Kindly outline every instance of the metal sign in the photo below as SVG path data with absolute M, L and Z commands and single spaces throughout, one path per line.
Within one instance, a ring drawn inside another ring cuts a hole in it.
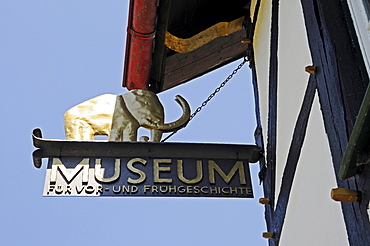
M 163 158 L 145 158 L 141 157 L 129 158 L 70 158 L 50 158 L 48 166 L 43 195 L 46 196 L 181 196 L 220 197 L 240 197 L 253 198 L 252 186 L 249 171 L 249 164 L 247 160 L 194 159 Z
M 148 196 L 177 197 L 230 197 L 253 198 L 253 192 L 249 168 L 249 163 L 258 161 L 262 152 L 258 146 L 250 145 L 171 143 L 127 142 L 79 141 L 53 140 L 42 139 L 40 129 L 35 129 L 33 133 L 34 146 L 39 148 L 33 154 L 35 167 L 41 167 L 41 158 L 48 158 L 48 163 L 43 195 L 48 196 Z

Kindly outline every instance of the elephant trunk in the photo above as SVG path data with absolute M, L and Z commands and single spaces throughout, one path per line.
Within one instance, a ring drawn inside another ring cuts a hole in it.
M 181 117 L 177 120 L 173 122 L 169 123 L 164 123 L 158 124 L 157 129 L 158 129 L 164 132 L 171 132 L 181 128 L 185 126 L 188 122 L 190 118 L 190 107 L 186 100 L 182 97 L 179 95 L 177 95 L 175 99 L 178 104 L 182 107 L 183 111 L 183 113 Z

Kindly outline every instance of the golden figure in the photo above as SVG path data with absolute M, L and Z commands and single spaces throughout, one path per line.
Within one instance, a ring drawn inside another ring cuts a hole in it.
M 164 109 L 156 94 L 147 90 L 136 89 L 121 95 L 104 94 L 81 103 L 73 107 L 66 112 L 64 116 L 64 121 L 66 136 L 66 140 L 93 140 L 95 135 L 107 135 L 109 141 L 137 141 L 137 131 L 140 126 L 151 129 L 151 142 L 160 142 L 163 132 L 173 131 L 186 125 L 189 120 L 190 114 L 190 108 L 186 100 L 179 95 L 175 99 L 183 109 L 183 114 L 176 122 L 164 124 Z

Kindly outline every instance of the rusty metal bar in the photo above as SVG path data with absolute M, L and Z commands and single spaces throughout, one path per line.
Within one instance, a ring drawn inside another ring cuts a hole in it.
M 33 152 L 34 163 L 35 167 L 40 168 L 42 158 L 67 156 L 72 157 L 76 156 L 97 157 L 140 157 L 163 158 L 203 158 L 226 159 L 245 159 L 252 163 L 258 162 L 262 153 L 260 147 L 255 145 L 216 144 L 202 143 L 165 143 L 141 142 L 87 141 L 50 140 L 46 139 L 42 139 L 41 129 L 34 129 L 32 135 L 34 147 L 40 148 Z

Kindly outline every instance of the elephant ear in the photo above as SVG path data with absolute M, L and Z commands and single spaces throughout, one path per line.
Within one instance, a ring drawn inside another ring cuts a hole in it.
M 116 101 L 113 114 L 112 121 L 111 130 L 109 136 L 109 140 L 112 141 L 123 141 L 123 137 L 122 133 L 126 125 L 136 125 L 134 124 L 139 125 L 128 110 L 121 95 L 116 97 Z M 127 141 L 129 140 L 124 140 Z
M 122 96 L 121 94 L 121 96 L 117 96 L 112 120 L 112 128 L 118 128 L 123 123 L 136 121 L 137 120 L 133 118 L 126 105 Z
M 133 90 L 123 95 L 124 101 L 128 110 L 140 125 L 150 129 L 156 129 L 158 128 L 157 124 L 163 123 L 164 117 L 164 111 L 163 107 L 155 93 L 147 90 L 136 89 L 138 90 Z

